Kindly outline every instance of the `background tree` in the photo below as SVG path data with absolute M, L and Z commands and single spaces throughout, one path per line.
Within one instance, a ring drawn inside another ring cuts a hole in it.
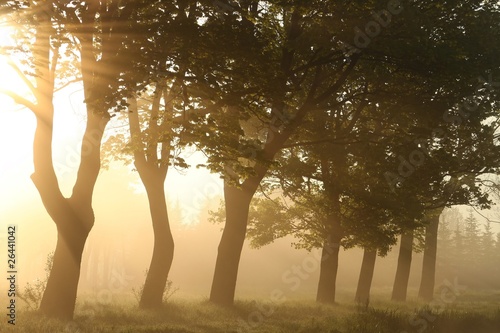
M 482 287 L 486 289 L 494 286 L 497 279 L 495 278 L 499 275 L 497 266 L 494 263 L 494 259 L 496 254 L 495 249 L 495 235 L 492 230 L 492 226 L 489 220 L 484 225 L 484 229 L 481 233 L 480 238 L 480 246 L 479 271 L 483 272 L 482 276 L 485 277 L 486 286 Z
M 451 214 L 443 220 L 444 221 L 452 216 L 454 223 L 450 223 L 450 229 L 453 235 L 450 240 L 450 244 L 445 253 L 443 249 L 438 252 L 437 263 L 443 277 L 448 280 L 456 278 L 470 288 L 480 290 L 484 288 L 496 288 L 498 285 L 498 270 L 495 264 L 498 258 L 496 251 L 493 252 L 487 251 L 495 248 L 496 244 L 496 235 L 489 230 L 488 224 L 492 222 L 485 221 L 483 231 L 475 214 L 470 211 L 465 213 L 463 209 L 454 208 Z M 470 224 L 469 233 L 473 236 L 468 239 L 473 241 L 468 244 L 472 247 L 473 251 L 469 251 L 465 248 L 464 243 L 466 236 L 464 219 L 466 218 Z M 440 239 L 446 235 L 447 231 L 442 236 L 443 229 L 440 229 Z M 470 265 L 475 265 L 475 269 L 469 269 Z M 483 246 L 486 242 L 490 245 Z M 440 242 L 440 250 L 443 245 Z M 464 218 L 462 214 L 466 214 Z
M 188 36 L 197 26 L 196 1 L 189 5 L 183 1 L 162 4 L 158 3 L 153 7 L 148 7 L 138 12 L 132 19 L 136 21 L 136 30 L 127 42 L 128 48 L 136 48 L 141 44 L 142 54 L 136 56 L 134 66 L 127 74 L 125 83 L 129 87 L 128 108 L 128 132 L 115 134 L 108 140 L 106 147 L 113 157 L 131 163 L 130 156 L 147 193 L 154 233 L 153 254 L 139 303 L 141 308 L 159 308 L 162 304 L 163 296 L 174 254 L 174 243 L 170 228 L 164 185 L 169 166 L 186 167 L 186 163 L 179 154 L 183 137 L 182 145 L 186 145 L 186 140 L 182 133 L 182 125 L 185 121 L 188 101 L 186 95 L 186 82 L 184 78 L 188 74 L 187 64 L 189 51 L 186 45 L 194 41 Z
M 417 81 L 427 97 L 426 103 L 419 103 L 420 96 L 406 99 L 405 115 L 409 122 L 413 115 L 421 116 L 423 110 L 429 110 L 428 122 L 438 122 L 444 112 L 464 96 L 472 95 L 472 89 L 463 84 L 484 73 L 483 68 L 494 68 L 494 52 L 490 52 L 485 45 L 495 40 L 496 28 L 488 29 L 492 34 L 484 37 L 485 26 L 494 27 L 494 9 L 488 6 L 473 14 L 466 5 L 458 10 L 466 16 L 468 20 L 458 20 L 456 13 L 450 15 L 431 2 L 420 3 L 410 10 L 400 12 L 402 16 L 393 19 L 384 34 L 366 49 L 345 56 L 346 43 L 339 45 L 331 40 L 346 40 L 351 28 L 360 22 L 360 18 L 368 18 L 373 9 L 382 3 L 372 3 L 368 6 L 326 4 L 307 3 L 293 2 L 282 6 L 274 4 L 255 3 L 249 6 L 236 6 L 214 21 L 210 16 L 205 25 L 207 29 L 226 25 L 228 31 L 246 32 L 243 47 L 251 57 L 246 63 L 246 70 L 238 67 L 238 63 L 225 52 L 220 59 L 227 59 L 225 70 L 215 67 L 225 74 L 218 78 L 219 86 L 224 87 L 222 104 L 228 106 L 220 116 L 231 112 L 233 121 L 218 119 L 215 113 L 210 113 L 207 123 L 227 124 L 203 142 L 209 157 L 209 167 L 221 173 L 225 179 L 226 209 L 227 219 L 219 250 L 210 300 L 223 304 L 232 304 L 240 254 L 245 234 L 249 203 L 274 158 L 312 113 L 328 111 L 334 112 L 331 103 L 345 91 L 351 76 L 359 77 L 355 69 L 362 63 L 372 70 L 363 73 L 387 74 L 391 81 L 383 91 L 405 87 Z M 255 120 L 265 130 L 246 131 L 240 121 Z M 485 50 L 480 59 L 476 57 L 477 48 L 465 48 L 456 49 L 456 45 L 467 45 L 470 40 Z M 224 45 L 239 45 L 223 34 L 218 34 L 218 41 Z M 245 75 L 249 69 L 260 79 L 256 84 Z M 330 14 L 339 12 L 350 13 L 341 19 Z M 245 83 L 239 91 L 234 88 L 243 77 Z M 428 47 L 421 48 L 421 40 L 430 41 Z M 231 94 L 224 84 L 231 79 Z M 254 156 L 247 156 L 243 151 L 250 151 Z M 456 34 L 466 28 L 467 34 Z M 401 101 L 409 94 L 402 94 Z M 257 48 L 260 54 L 252 54 Z M 398 154 L 392 154 L 396 162 Z M 275 30 L 266 30 L 271 25 Z M 478 4 L 470 2 L 472 8 Z M 335 264 L 331 262 L 333 273 Z

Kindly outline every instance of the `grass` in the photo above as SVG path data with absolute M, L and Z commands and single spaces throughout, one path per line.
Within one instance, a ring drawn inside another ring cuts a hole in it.
M 432 307 L 417 303 L 397 304 L 385 301 L 374 302 L 373 306 L 363 307 L 348 303 L 332 305 L 322 305 L 310 302 L 287 301 L 277 304 L 266 301 L 239 301 L 231 308 L 218 307 L 206 301 L 196 301 L 176 300 L 168 302 L 162 309 L 155 311 L 139 310 L 132 300 L 116 304 L 104 304 L 95 302 L 89 298 L 78 301 L 75 317 L 71 323 L 48 319 L 29 309 L 18 309 L 16 326 L 7 325 L 4 318 L 0 324 L 0 332 L 67 333 L 102 333 L 106 332 L 151 333 L 170 332 L 175 333 L 214 332 L 258 332 L 279 333 L 286 332 L 309 333 L 449 333 L 500 333 L 500 302 L 480 298 L 448 304 L 444 307 Z

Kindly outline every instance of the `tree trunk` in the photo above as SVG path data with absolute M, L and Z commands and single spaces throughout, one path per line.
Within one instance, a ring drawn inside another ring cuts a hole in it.
M 134 148 L 134 164 L 145 187 L 148 198 L 153 227 L 154 237 L 153 254 L 138 306 L 144 309 L 158 308 L 162 306 L 164 293 L 174 254 L 174 243 L 170 228 L 164 186 L 168 170 L 170 157 L 170 142 L 161 142 L 161 153 L 158 157 L 160 136 L 168 130 L 165 126 L 172 115 L 172 109 L 167 107 L 164 115 L 160 124 L 158 124 L 160 109 L 160 104 L 162 97 L 165 93 L 163 84 L 158 84 L 153 99 L 147 132 L 147 141 L 144 133 L 141 129 L 138 113 L 137 99 L 133 96 L 129 98 L 129 122 L 131 138 Z M 164 96 L 165 101 L 169 98 Z
M 392 301 L 406 301 L 408 284 L 410 273 L 412 257 L 413 247 L 413 242 L 414 234 L 412 229 L 403 233 L 401 237 L 399 253 L 397 269 L 392 293 Z
M 328 237 L 323 246 L 320 270 L 320 274 L 316 299 L 317 302 L 328 303 L 332 304 L 335 303 L 336 282 L 339 260 L 340 243 L 343 237 L 343 229 L 341 225 L 340 193 L 337 187 L 339 174 L 345 167 L 346 160 L 345 147 L 337 148 L 332 152 L 335 157 L 336 171 L 332 172 L 328 160 L 323 157 L 320 161 L 322 177 L 325 179 L 323 182 L 326 192 L 329 198 L 330 210 L 330 216 L 327 217 Z
M 89 233 L 78 227 L 79 221 L 70 224 L 65 228 L 58 227 L 58 238 L 53 260 L 53 265 L 47 283 L 40 306 L 40 311 L 45 314 L 54 317 L 64 319 L 72 319 L 76 301 L 77 291 L 80 273 L 80 267 L 83 250 L 88 234 Z
M 224 191 L 226 215 L 226 222 L 220 243 L 218 249 L 218 253 L 210 296 L 210 301 L 223 306 L 229 306 L 233 304 L 235 292 L 239 262 L 245 238 L 247 225 L 250 202 L 254 193 L 248 190 L 240 189 L 225 183 L 224 186 Z
M 100 114 L 95 109 L 87 107 L 87 126 L 82 140 L 81 159 L 72 195 L 68 200 L 62 195 L 54 168 L 52 156 L 52 143 L 54 112 L 53 100 L 54 88 L 54 80 L 57 64 L 57 52 L 51 53 L 53 46 L 50 41 L 53 33 L 53 1 L 46 1 L 32 6 L 36 27 L 34 44 L 32 48 L 36 69 L 35 84 L 29 86 L 37 102 L 32 103 L 22 98 L 16 98 L 34 112 L 37 120 L 33 144 L 33 159 L 34 171 L 31 178 L 40 195 L 43 205 L 57 227 L 58 237 L 53 264 L 41 302 L 39 311 L 49 316 L 64 319 L 72 319 L 76 301 L 82 255 L 86 240 L 95 220 L 92 205 L 93 190 L 100 170 L 100 146 L 104 130 L 110 115 L 106 112 Z M 93 41 L 90 37 L 88 45 L 82 45 L 82 75 L 87 76 L 83 59 L 94 58 L 95 53 L 87 52 L 88 56 L 83 56 L 84 49 L 92 48 Z M 84 79 L 85 100 L 89 102 L 88 93 L 94 80 Z
M 316 301 L 318 302 L 331 304 L 335 303 L 336 283 L 337 272 L 338 270 L 339 258 L 340 242 L 342 238 L 342 232 L 339 219 L 339 216 L 333 215 L 329 217 L 330 228 L 330 234 L 323 245 L 320 268 L 320 275 L 318 285 Z
M 332 304 L 335 303 L 336 284 L 336 280 L 338 268 L 339 251 L 340 247 L 338 242 L 334 242 L 326 241 L 323 246 L 321 259 L 320 272 L 319 282 L 318 283 L 317 296 L 316 298 L 317 302 L 328 303 Z
M 371 250 L 365 249 L 364 252 L 360 274 L 358 282 L 357 290 L 355 298 L 355 302 L 368 305 L 369 301 L 370 292 L 374 271 L 377 254 L 377 250 Z
M 37 125 L 34 142 L 34 161 L 35 171 L 32 175 L 32 179 L 40 194 L 43 203 L 47 211 L 57 226 L 58 237 L 53 264 L 42 299 L 39 311 L 49 316 L 64 319 L 72 319 L 76 301 L 82 255 L 86 240 L 95 220 L 92 205 L 92 198 L 94 186 L 100 169 L 100 143 L 107 120 L 88 114 L 87 126 L 82 143 L 82 157 L 71 199 L 65 199 L 61 194 L 54 171 L 51 158 L 52 126 L 52 117 L 37 118 Z
M 427 302 L 432 301 L 434 293 L 435 277 L 435 272 L 437 249 L 437 240 L 440 214 L 432 214 L 429 218 L 429 223 L 426 228 L 425 243 L 421 282 L 419 290 L 419 298 Z
M 162 306 L 163 300 L 163 295 L 173 259 L 174 251 L 174 243 L 169 224 L 164 187 L 165 178 L 159 178 L 156 183 L 144 183 L 146 187 L 150 208 L 154 233 L 154 245 L 152 258 L 148 272 L 139 304 L 140 308 L 158 308 Z

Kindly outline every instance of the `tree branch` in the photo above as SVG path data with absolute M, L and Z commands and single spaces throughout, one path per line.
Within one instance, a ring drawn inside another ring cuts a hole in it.
M 140 125 L 138 113 L 137 100 L 135 96 L 128 99 L 129 107 L 128 115 L 129 121 L 131 141 L 133 148 L 134 162 L 139 165 L 146 165 L 146 160 L 144 150 L 144 146 L 142 138 L 142 132 L 140 128 Z
M 321 103 L 326 99 L 337 91 L 344 84 L 352 70 L 353 70 L 357 62 L 360 57 L 359 55 L 354 55 L 344 71 L 341 74 L 338 80 L 331 86 L 327 89 L 320 95 L 314 99 L 314 104 L 317 104 L 316 105 Z
M 37 113 L 38 112 L 37 107 L 38 106 L 27 99 L 14 92 L 1 88 L 0 89 L 0 94 L 3 94 L 11 98 L 17 103 L 22 105 L 28 108 L 35 113 Z
M 61 86 L 54 90 L 54 92 L 57 92 L 62 90 L 71 84 L 74 83 L 82 81 L 82 77 L 78 77 L 65 83 Z
M 473 210 L 487 221 L 492 223 L 496 223 L 500 224 L 500 221 L 492 220 L 487 217 L 478 211 L 473 205 L 469 205 Z
M 160 108 L 160 104 L 163 93 L 163 88 L 161 84 L 157 82 L 156 88 L 154 92 L 154 96 L 149 119 L 147 133 L 147 141 L 146 145 L 147 151 L 146 153 L 148 162 L 153 163 L 157 165 L 158 158 L 158 154 L 159 128 L 158 121 Z

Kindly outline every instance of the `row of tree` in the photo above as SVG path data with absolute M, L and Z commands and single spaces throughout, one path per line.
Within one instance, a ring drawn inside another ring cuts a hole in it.
M 109 151 L 134 164 L 147 191 L 154 233 L 153 255 L 139 305 L 144 308 L 160 307 L 174 252 L 174 242 L 170 230 L 164 183 L 169 167 L 188 167 L 182 157 L 182 147 L 194 146 L 207 156 L 205 167 L 224 178 L 224 229 L 218 250 L 210 298 L 215 304 L 233 304 L 241 251 L 248 230 L 257 242 L 265 243 L 290 232 L 302 239 L 302 246 L 323 248 L 317 299 L 322 302 L 334 302 L 339 247 L 361 246 L 366 249 L 366 262 L 370 267 L 377 252 L 384 254 L 395 241 L 398 234 L 409 235 L 419 226 L 426 227 L 426 251 L 424 255 L 423 297 L 432 299 L 439 215 L 444 208 L 457 203 L 486 207 L 490 204 L 486 175 L 498 172 L 500 153 L 496 137 L 499 95 L 494 78 L 499 67 L 500 36 L 498 3 L 487 1 L 464 1 L 458 6 L 445 1 L 388 1 L 353 2 L 293 0 L 221 2 L 182 0 L 171 1 L 145 0 L 126 2 L 115 0 L 11 1 L 0 4 L 0 14 L 8 16 L 19 30 L 19 47 L 6 50 L 13 58 L 17 53 L 30 66 L 26 70 L 13 63 L 33 94 L 27 98 L 10 91 L 4 92 L 34 112 L 37 122 L 34 145 L 34 173 L 32 177 L 47 211 L 57 225 L 58 237 L 53 266 L 40 308 L 47 315 L 71 319 L 74 311 L 82 251 L 95 220 L 91 199 L 100 167 L 101 142 L 108 120 L 123 110 L 129 131 L 114 134 L 108 143 Z M 83 138 L 80 166 L 71 198 L 63 198 L 54 169 L 51 150 L 54 112 L 53 98 L 55 90 L 77 79 L 82 81 L 87 109 L 87 127 Z M 272 199 L 272 205 L 257 198 L 256 214 L 249 217 L 252 199 L 257 192 Z M 270 209 L 276 212 L 272 219 L 264 212 Z

